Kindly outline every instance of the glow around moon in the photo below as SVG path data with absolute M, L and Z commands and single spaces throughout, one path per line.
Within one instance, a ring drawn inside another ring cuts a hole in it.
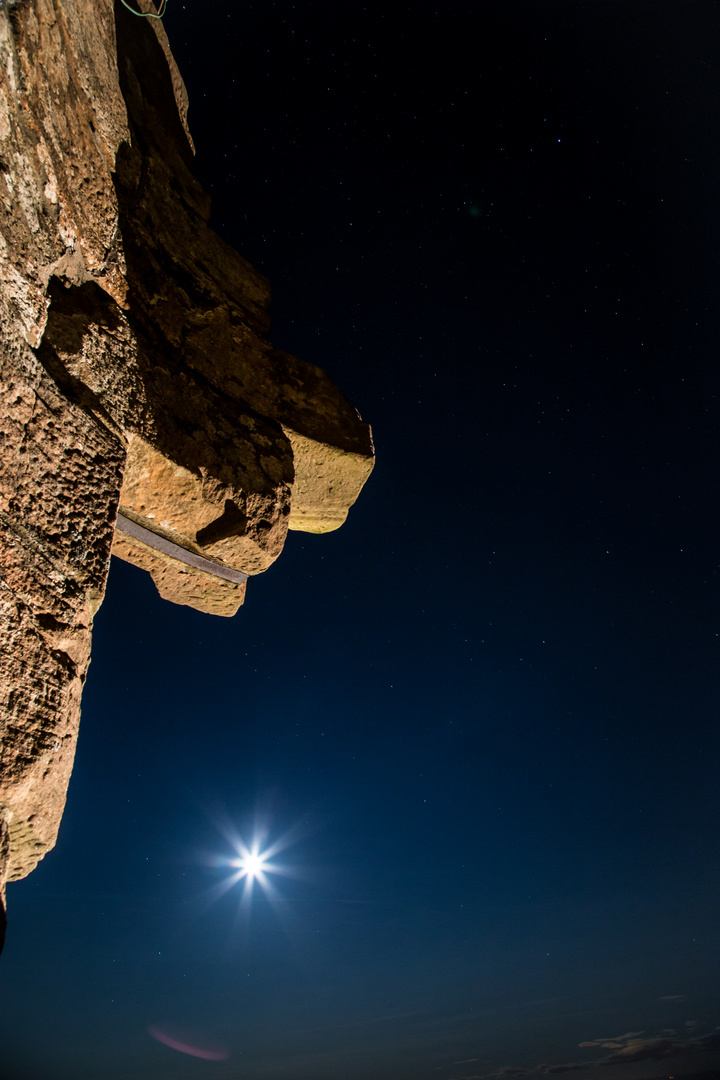
M 205 858 L 206 863 L 222 873 L 222 878 L 205 895 L 211 904 L 236 886 L 240 886 L 240 906 L 248 908 L 255 892 L 273 904 L 282 899 L 272 879 L 277 876 L 298 877 L 297 870 L 283 862 L 276 862 L 276 856 L 286 848 L 297 842 L 298 830 L 294 828 L 278 839 L 268 843 L 269 825 L 260 823 L 256 820 L 249 843 L 243 839 L 233 826 L 227 823 L 220 827 L 231 851 L 227 856 L 214 855 Z

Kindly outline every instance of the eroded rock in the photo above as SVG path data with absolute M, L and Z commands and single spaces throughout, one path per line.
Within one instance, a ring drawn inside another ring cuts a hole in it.
M 9 0 L 0 11 L 0 370 L 2 466 L 0 477 L 0 615 L 3 645 L 0 657 L 0 925 L 3 921 L 5 883 L 27 875 L 55 841 L 74 755 L 82 689 L 90 657 L 92 619 L 104 593 L 110 552 L 150 571 L 162 596 L 213 614 L 232 615 L 244 600 L 246 577 L 266 571 L 281 552 L 288 528 L 320 533 L 340 526 L 373 467 L 370 430 L 322 370 L 274 349 L 268 340 L 268 282 L 208 227 L 209 199 L 191 174 L 192 145 L 186 123 L 187 97 L 160 22 L 135 18 L 112 0 Z

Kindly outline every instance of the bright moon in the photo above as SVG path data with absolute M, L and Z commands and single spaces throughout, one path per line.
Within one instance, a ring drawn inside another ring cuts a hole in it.
M 233 857 L 211 856 L 210 864 L 231 871 L 213 888 L 218 898 L 234 886 L 242 883 L 240 902 L 243 907 L 251 902 L 254 890 L 258 887 L 270 902 L 275 902 L 276 891 L 271 879 L 275 875 L 296 876 L 290 868 L 275 863 L 274 856 L 295 840 L 290 833 L 263 848 L 267 833 L 267 829 L 258 830 L 247 845 L 229 825 L 224 831 L 226 837 L 234 851 Z
M 264 857 L 258 853 L 248 853 L 240 862 L 240 867 L 250 879 L 252 879 L 262 874 L 265 861 Z

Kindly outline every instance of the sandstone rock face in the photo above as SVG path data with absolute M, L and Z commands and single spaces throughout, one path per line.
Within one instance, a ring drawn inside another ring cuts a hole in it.
M 74 754 L 82 689 L 90 657 L 92 619 L 103 597 L 110 552 L 150 571 L 162 596 L 213 614 L 232 615 L 244 599 L 247 577 L 266 571 L 282 550 L 288 528 L 320 533 L 341 526 L 373 467 L 371 431 L 322 371 L 274 349 L 268 340 L 268 282 L 208 227 L 209 200 L 190 172 L 193 151 L 186 120 L 187 98 L 160 21 L 136 18 L 112 0 L 7 0 L 0 10 L 0 392 L 2 396 L 0 498 L 0 890 L 2 922 L 5 882 L 24 877 L 55 842 Z

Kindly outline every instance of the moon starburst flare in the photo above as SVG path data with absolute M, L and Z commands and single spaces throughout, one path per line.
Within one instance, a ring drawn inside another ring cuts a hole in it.
M 266 863 L 265 857 L 259 853 L 248 853 L 250 854 L 234 861 L 237 863 L 238 869 L 242 870 L 245 875 L 252 878 L 259 877 L 262 873 Z
M 263 898 L 275 906 L 281 898 L 275 885 L 271 878 L 275 876 L 298 877 L 298 872 L 295 868 L 275 861 L 275 856 L 299 839 L 297 826 L 268 845 L 269 825 L 256 822 L 252 832 L 252 838 L 249 843 L 244 840 L 234 826 L 226 822 L 219 826 L 232 852 L 227 855 L 214 854 L 205 858 L 206 864 L 221 872 L 222 878 L 205 894 L 210 903 L 218 900 L 235 886 L 242 883 L 239 900 L 240 906 L 248 913 L 256 885 Z
M 237 881 L 246 878 L 251 887 L 255 879 L 263 888 L 267 888 L 267 873 L 282 873 L 281 868 L 269 863 L 269 850 L 261 851 L 257 843 L 250 849 L 246 848 L 244 844 L 240 843 L 238 856 L 229 860 L 229 866 L 235 870 Z

